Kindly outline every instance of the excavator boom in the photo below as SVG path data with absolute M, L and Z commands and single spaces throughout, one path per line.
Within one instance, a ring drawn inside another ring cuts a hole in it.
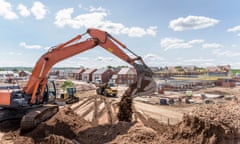
M 52 91 L 48 90 L 48 74 L 51 68 L 57 63 L 68 58 L 93 48 L 99 46 L 123 60 L 131 65 L 136 69 L 137 73 L 137 84 L 136 88 L 132 89 L 131 94 L 131 98 L 140 95 L 152 94 L 155 90 L 155 83 L 152 77 L 152 72 L 147 66 L 141 58 L 130 50 L 123 44 L 115 38 L 108 33 L 104 31 L 96 29 L 88 29 L 87 32 L 81 35 L 78 35 L 72 39 L 64 43 L 57 46 L 51 48 L 44 54 L 40 58 L 37 62 L 28 81 L 28 82 L 22 91 L 17 91 L 17 92 L 6 90 L 0 92 L 1 97 L 0 102 L 0 107 L 7 109 L 13 108 L 19 111 L 25 109 L 24 112 L 25 114 L 22 119 L 22 129 L 29 129 L 37 125 L 36 121 L 39 122 L 47 118 L 56 113 L 58 109 L 54 106 L 46 106 L 43 108 L 36 108 L 49 103 L 47 98 L 56 95 L 56 90 Z M 129 57 L 123 50 L 123 49 L 127 50 L 135 56 L 135 58 Z M 90 38 L 80 41 L 84 35 L 90 34 Z
M 154 82 L 152 79 L 152 73 L 150 69 L 146 65 L 143 61 L 141 57 L 138 56 L 134 53 L 128 49 L 127 49 L 125 45 L 120 42 L 115 38 L 108 33 L 97 29 L 88 29 L 86 33 L 79 35 L 72 39 L 64 43 L 52 48 L 39 59 L 25 88 L 24 91 L 27 94 L 32 94 L 31 103 L 34 104 L 42 100 L 43 93 L 47 80 L 47 75 L 54 64 L 58 63 L 58 62 L 75 55 L 98 46 L 100 46 L 121 59 L 134 66 L 137 72 L 139 84 L 140 86 L 142 79 L 146 78 L 146 79 L 150 80 L 153 85 L 149 89 L 146 85 L 147 90 L 141 91 L 142 94 L 152 93 L 153 89 L 155 91 Z M 126 49 L 136 57 L 131 59 L 122 49 Z M 89 34 L 91 37 L 84 41 L 78 42 L 85 34 Z M 39 88 L 41 92 L 36 100 L 36 94 Z M 137 96 L 137 93 L 133 94 Z

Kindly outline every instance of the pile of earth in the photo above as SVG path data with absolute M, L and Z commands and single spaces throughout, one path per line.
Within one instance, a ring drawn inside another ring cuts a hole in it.
M 181 122 L 173 126 L 169 125 L 160 124 L 155 120 L 149 117 L 144 116 L 136 112 L 132 106 L 132 101 L 131 94 L 136 90 L 137 84 L 133 83 L 124 94 L 119 104 L 118 114 L 117 116 L 119 121 L 114 122 L 105 124 L 92 123 L 80 116 L 69 106 L 65 106 L 59 109 L 59 112 L 50 119 L 42 123 L 32 131 L 27 133 L 21 133 L 19 129 L 19 123 L 15 121 L 3 123 L 0 124 L 0 130 L 5 133 L 0 139 L 2 144 L 9 143 L 22 143 L 29 144 L 36 143 L 49 144 L 47 143 L 56 144 L 61 143 L 72 144 L 76 143 L 87 144 L 100 144 L 107 143 L 116 144 L 120 143 L 124 144 L 133 143 L 142 144 L 146 143 L 157 144 L 186 144 L 190 143 L 199 144 L 215 144 L 236 143 L 240 143 L 240 105 L 236 103 L 234 104 L 216 104 L 199 106 L 190 113 L 184 115 Z M 92 102 L 92 103 L 96 113 L 98 111 L 97 106 L 101 107 L 99 102 L 103 101 L 102 105 L 109 109 L 111 108 L 112 103 L 107 102 L 107 100 L 94 96 L 92 100 L 97 100 Z M 85 90 L 93 89 L 89 87 L 80 87 Z M 114 119 L 113 115 L 109 113 L 111 119 Z M 149 83 L 143 83 L 144 87 Z M 112 113 L 109 111 L 105 110 L 104 112 Z M 143 87 L 137 90 L 143 90 Z M 132 116 L 135 116 L 134 122 Z
M 190 143 L 199 144 L 215 144 L 236 143 L 240 143 L 240 105 L 236 103 L 234 104 L 223 104 L 203 105 L 196 108 L 190 113 L 184 115 L 182 121 L 175 125 L 170 125 L 160 124 L 155 120 L 149 117 L 144 116 L 138 113 L 133 110 L 133 115 L 136 121 L 128 122 L 121 121 L 111 124 L 93 125 L 74 112 L 69 106 L 62 107 L 57 114 L 47 121 L 42 123 L 32 131 L 27 133 L 20 133 L 19 128 L 19 124 L 14 122 L 0 124 L 2 132 L 5 128 L 4 135 L 1 139 L 1 144 L 10 143 L 23 143 L 27 144 L 38 143 L 49 143 L 53 144 L 62 143 L 71 144 L 75 143 L 88 144 L 101 144 L 105 143 L 118 144 L 118 143 L 125 144 L 131 143 L 142 144 L 146 143 L 157 144 L 186 144 Z M 11 125 L 15 127 L 10 128 Z
M 184 115 L 182 121 L 178 124 L 177 124 L 175 128 L 169 129 L 168 134 L 165 135 L 166 141 L 173 143 L 184 143 L 207 144 L 217 144 L 236 143 L 240 143 L 240 104 L 217 104 L 215 105 L 202 106 L 193 110 L 191 113 Z
M 157 133 L 153 129 L 146 127 L 141 123 L 137 122 L 119 122 L 115 124 L 111 124 L 99 125 L 94 127 L 87 121 L 83 119 L 76 114 L 68 107 L 63 107 L 65 108 L 60 109 L 58 113 L 53 117 L 46 122 L 42 123 L 32 131 L 27 133 L 20 133 L 20 130 L 14 131 L 10 131 L 6 134 L 2 140 L 3 143 L 9 142 L 10 143 L 23 143 L 27 144 L 38 143 L 45 144 L 43 143 L 50 144 L 48 143 L 55 144 L 63 143 L 66 144 L 72 144 L 76 143 L 87 144 L 119 143 L 157 143 L 158 139 Z
M 118 105 L 119 105 L 119 109 L 118 114 L 117 116 L 119 121 L 131 122 L 132 120 L 133 109 L 132 107 L 133 97 L 136 95 L 134 94 L 143 93 L 145 92 L 145 88 L 149 86 L 148 85 L 152 82 L 150 80 L 146 80 L 142 79 L 141 84 L 139 86 L 137 81 L 131 84 L 122 96 L 121 100 Z

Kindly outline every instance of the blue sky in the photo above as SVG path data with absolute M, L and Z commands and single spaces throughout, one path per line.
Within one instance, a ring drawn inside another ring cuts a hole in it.
M 15 0 L 0 0 L 0 27 L 1 31 L 0 38 L 0 66 L 33 66 L 42 54 L 46 52 L 49 47 L 57 45 L 85 32 L 89 28 L 98 28 L 107 31 L 133 51 L 144 58 L 144 61 L 150 66 L 160 66 L 195 65 L 204 67 L 230 64 L 232 68 L 240 68 L 240 17 L 239 0 L 221 0 L 167 0 L 150 1 L 144 0 L 119 1 L 109 0 L 90 0 L 86 1 L 76 0 L 68 1 L 62 0 L 54 1 L 40 0 L 42 1 L 29 0 L 20 2 Z M 109 65 L 127 65 L 126 63 L 99 47 L 80 54 L 71 58 L 58 63 L 56 66 L 72 66 L 77 67 L 81 66 L 88 67 L 103 67 Z

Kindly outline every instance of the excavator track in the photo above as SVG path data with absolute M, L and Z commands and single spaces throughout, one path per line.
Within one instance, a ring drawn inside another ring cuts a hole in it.
M 9 120 L 17 119 L 21 119 L 25 114 L 24 110 L 20 111 L 22 110 L 17 111 L 14 109 L 8 109 L 0 108 L 0 122 L 1 122 Z
M 79 98 L 74 96 L 71 98 L 67 99 L 66 104 L 71 104 L 75 103 L 79 101 Z
M 27 114 L 22 117 L 20 128 L 22 132 L 30 131 L 31 130 L 37 126 L 39 124 L 44 121 L 48 119 L 58 112 L 58 106 L 56 105 L 47 104 L 49 105 L 40 106 L 42 107 L 35 108 L 27 112 Z

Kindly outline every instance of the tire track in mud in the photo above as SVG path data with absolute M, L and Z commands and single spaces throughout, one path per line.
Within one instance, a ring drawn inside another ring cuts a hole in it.
M 109 102 L 109 100 L 105 98 L 103 98 L 103 101 L 105 105 L 105 109 L 108 115 L 108 123 L 113 124 L 113 116 L 111 108 L 111 102 Z
M 149 127 L 156 131 L 159 134 L 166 133 L 169 129 L 173 127 L 173 125 L 169 125 L 162 123 L 160 123 L 156 120 L 143 113 L 142 111 L 138 111 L 133 105 L 133 116 L 136 121 L 143 123 L 144 126 Z
M 83 98 L 83 101 L 81 101 L 71 106 L 72 110 L 80 116 L 89 121 L 94 126 L 100 125 L 103 124 L 113 124 L 118 121 L 117 116 L 118 104 L 117 106 L 116 100 L 99 95 L 90 95 L 92 96 Z
M 86 97 L 80 100 L 78 103 L 72 104 L 71 109 L 74 111 L 80 108 L 82 105 L 87 104 L 92 102 L 91 99 L 96 95 L 92 95 L 88 97 Z M 83 100 L 84 99 L 84 102 Z M 76 106 L 75 107 L 75 105 L 76 105 Z
M 94 104 L 93 113 L 92 122 L 93 126 L 97 126 L 99 122 L 98 121 L 98 110 L 101 100 L 100 102 L 101 99 L 96 96 L 94 98 Z

